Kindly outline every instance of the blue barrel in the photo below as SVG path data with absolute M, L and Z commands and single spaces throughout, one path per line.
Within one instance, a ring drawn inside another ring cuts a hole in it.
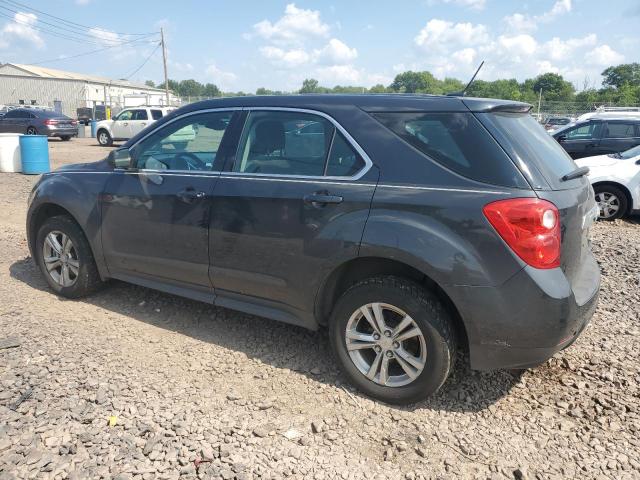
M 91 136 L 92 138 L 96 138 L 97 123 L 98 123 L 97 121 L 93 120 L 92 119 L 90 123 L 91 129 Z
M 48 137 L 43 135 L 21 135 L 19 140 L 22 163 L 22 173 L 27 174 L 38 174 L 50 172 L 49 152 L 48 147 Z

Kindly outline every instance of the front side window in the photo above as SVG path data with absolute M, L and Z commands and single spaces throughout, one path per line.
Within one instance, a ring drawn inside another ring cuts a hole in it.
M 130 110 L 126 110 L 122 112 L 116 117 L 117 122 L 118 121 L 128 121 L 132 119 L 132 111 Z
M 163 126 L 141 142 L 132 148 L 131 156 L 138 169 L 196 171 L 211 171 L 216 160 L 224 134 L 231 120 L 233 112 L 211 112 L 187 116 Z
M 599 138 L 601 129 L 601 123 L 589 123 L 584 125 L 576 127 L 567 131 L 565 134 L 567 139 L 574 140 L 587 140 L 595 138 Z
M 161 119 L 163 115 L 161 110 L 151 110 L 152 118 L 155 120 Z
M 263 112 L 251 112 L 246 122 L 234 168 L 235 172 L 266 174 L 312 176 L 323 176 L 326 160 L 335 128 L 328 120 L 312 114 L 293 112 Z
M 148 120 L 148 115 L 146 110 L 133 110 L 132 113 L 132 120 Z
M 635 125 L 632 123 L 613 123 L 609 122 L 606 127 L 604 133 L 604 138 L 632 138 L 636 136 L 635 131 Z

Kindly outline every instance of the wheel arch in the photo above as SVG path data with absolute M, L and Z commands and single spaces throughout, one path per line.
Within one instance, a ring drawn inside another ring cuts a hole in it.
M 452 300 L 442 287 L 430 277 L 418 269 L 406 263 L 393 259 L 369 256 L 354 258 L 342 264 L 333 270 L 325 279 L 316 297 L 315 308 L 315 315 L 319 325 L 326 326 L 334 305 L 340 296 L 351 286 L 360 281 L 374 276 L 389 275 L 400 277 L 413 281 L 436 294 L 451 314 L 460 345 L 466 350 L 468 346 L 467 330 L 461 315 L 458 309 Z
M 634 199 L 632 195 L 630 190 L 622 183 L 610 180 L 605 180 L 601 181 L 597 181 L 591 185 L 595 192 L 596 187 L 609 185 L 620 189 L 624 193 L 627 200 L 627 211 L 623 213 L 625 215 L 629 214 L 634 208 Z
M 27 230 L 28 228 L 29 248 L 33 258 L 35 251 L 35 246 L 38 230 L 46 219 L 55 216 L 64 215 L 70 217 L 75 222 L 86 237 L 86 233 L 74 215 L 68 210 L 60 205 L 52 202 L 47 202 L 39 205 L 31 212 L 28 221 Z

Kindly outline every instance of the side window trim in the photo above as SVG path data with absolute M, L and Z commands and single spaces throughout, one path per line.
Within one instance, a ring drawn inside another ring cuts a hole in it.
M 242 107 L 241 109 L 250 113 L 254 111 L 277 111 L 284 112 L 303 113 L 320 116 L 329 121 L 334 127 L 331 143 L 326 155 L 324 171 L 326 173 L 331 150 L 337 130 L 343 135 L 347 142 L 360 156 L 363 160 L 365 164 L 357 173 L 350 177 L 344 176 L 332 176 L 324 175 L 312 176 L 306 175 L 284 174 L 254 173 L 236 172 L 232 171 L 233 164 L 225 166 L 224 174 L 234 176 L 269 177 L 299 179 L 315 179 L 353 181 L 361 179 L 372 167 L 373 163 L 369 156 L 342 125 L 329 115 L 320 111 L 310 109 L 287 107 Z M 240 142 L 238 142 L 235 158 L 237 156 L 241 147 Z M 243 132 L 247 124 L 248 114 L 244 121 Z

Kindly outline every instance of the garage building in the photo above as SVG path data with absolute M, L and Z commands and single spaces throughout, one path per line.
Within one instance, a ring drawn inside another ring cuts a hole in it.
M 155 88 L 130 82 L 125 80 L 117 80 L 30 65 L 7 63 L 0 65 L 0 109 L 4 106 L 29 105 L 50 107 L 73 118 L 77 116 L 77 109 L 85 107 L 93 108 L 106 103 L 114 113 L 125 107 L 141 105 L 152 105 L 165 106 L 167 102 L 164 89 Z M 179 99 L 170 93 L 170 105 L 179 105 Z

